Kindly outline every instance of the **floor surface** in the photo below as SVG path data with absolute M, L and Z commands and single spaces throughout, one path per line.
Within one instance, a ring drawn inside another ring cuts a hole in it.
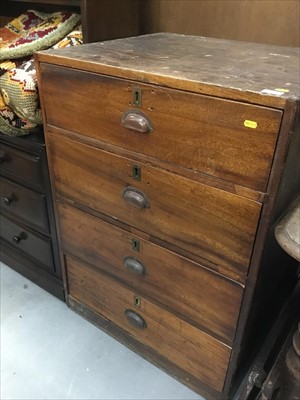
M 5 265 L 0 263 L 1 297 L 1 386 L 0 399 L 4 400 L 85 399 L 114 399 L 143 400 L 152 399 L 205 400 L 94 326 L 72 311 L 62 302 Z

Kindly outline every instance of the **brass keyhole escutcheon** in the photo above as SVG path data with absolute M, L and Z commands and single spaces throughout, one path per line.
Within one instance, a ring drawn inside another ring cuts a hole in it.
M 141 107 L 142 101 L 142 96 L 141 89 L 137 88 L 134 88 L 133 91 L 133 104 L 138 107 Z
M 140 308 L 141 306 L 141 298 L 139 296 L 135 295 L 134 296 L 134 306 Z
M 132 247 L 132 248 L 134 251 L 139 252 L 140 250 L 140 241 L 136 239 L 132 239 L 131 243 Z
M 133 165 L 132 170 L 132 178 L 137 181 L 141 181 L 141 167 L 138 165 Z

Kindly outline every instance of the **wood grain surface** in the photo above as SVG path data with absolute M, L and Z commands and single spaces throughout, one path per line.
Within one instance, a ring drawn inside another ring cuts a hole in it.
M 286 99 L 295 100 L 299 99 L 299 48 L 292 48 L 201 37 L 197 36 L 162 33 L 90 44 L 73 48 L 68 48 L 37 53 L 37 59 L 46 62 L 51 55 L 51 63 L 134 80 L 141 82 L 158 84 L 166 87 L 170 86 L 174 88 L 193 91 L 199 93 L 240 100 L 262 105 L 285 107 Z
M 129 159 L 106 152 L 52 134 L 48 130 L 48 144 L 54 177 L 55 190 L 60 196 L 105 214 L 158 238 L 166 243 L 175 245 L 179 251 L 183 249 L 212 263 L 215 269 L 223 274 L 243 281 L 247 273 L 261 207 L 259 203 L 199 183 L 154 167 L 140 164 L 142 177 L 140 182 L 132 179 L 132 170 L 135 163 Z M 127 203 L 123 198 L 124 189 L 131 187 L 142 192 L 149 201 L 149 207 L 137 208 Z
M 184 319 L 188 318 L 193 323 L 227 340 L 233 340 L 238 315 L 243 293 L 243 287 L 189 260 L 150 242 L 138 236 L 107 223 L 86 213 L 64 204 L 58 202 L 59 220 L 63 252 L 77 257 L 123 281 L 139 293 L 143 293 L 178 314 Z M 124 261 L 127 257 L 137 261 L 143 265 L 145 270 L 141 275 L 128 271 L 124 265 Z M 133 249 L 133 240 L 140 242 L 138 251 Z
M 222 390 L 228 363 L 231 351 L 230 347 L 204 333 L 167 311 L 159 307 L 147 299 L 142 297 L 140 309 L 133 305 L 134 293 L 105 276 L 74 259 L 67 258 L 67 272 L 70 295 L 90 307 L 103 316 L 116 324 L 138 340 L 157 350 L 161 355 L 187 371 L 218 391 Z M 146 323 L 147 327 L 143 329 L 133 327 L 127 320 L 124 313 L 128 308 L 143 318 Z
M 158 88 L 153 85 L 146 85 L 54 66 L 42 65 L 44 77 L 42 82 L 47 112 L 47 124 L 77 132 L 83 135 L 173 164 L 222 179 L 257 190 L 265 191 L 268 179 L 282 116 L 282 111 L 261 107 L 169 89 Z M 153 128 L 152 132 L 141 133 L 121 126 L 122 116 L 129 110 L 134 115 L 141 112 L 150 122 Z M 135 107 L 133 103 L 135 89 L 141 90 L 141 107 Z M 64 101 L 65 93 L 68 93 L 68 102 Z M 52 102 L 52 95 L 56 96 L 57 100 Z

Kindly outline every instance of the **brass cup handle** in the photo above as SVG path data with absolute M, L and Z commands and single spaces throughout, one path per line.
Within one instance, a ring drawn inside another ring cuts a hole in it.
M 148 208 L 150 207 L 150 203 L 145 194 L 137 189 L 134 188 L 129 186 L 124 189 L 123 192 L 122 196 L 124 200 L 127 204 L 131 205 L 140 209 Z
M 139 329 L 143 329 L 147 328 L 147 324 L 145 320 L 138 314 L 134 311 L 129 309 L 126 309 L 124 313 L 127 320 L 132 326 Z
M 142 133 L 149 133 L 153 131 L 153 127 L 151 122 L 147 115 L 138 110 L 132 109 L 133 110 L 128 110 L 123 113 L 121 121 L 121 125 L 126 128 L 132 130 Z
M 144 266 L 141 262 L 134 258 L 129 256 L 124 258 L 123 263 L 124 266 L 128 271 L 133 273 L 137 275 L 144 275 L 146 271 Z

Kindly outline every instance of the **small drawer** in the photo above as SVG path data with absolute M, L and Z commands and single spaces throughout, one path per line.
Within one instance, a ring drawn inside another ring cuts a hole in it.
M 66 139 L 62 136 L 48 134 L 48 147 L 50 151 L 54 182 L 57 194 L 71 200 L 89 207 L 138 229 L 168 244 L 175 245 L 179 252 L 183 249 L 189 256 L 193 254 L 210 263 L 213 268 L 227 276 L 243 280 L 247 272 L 261 207 L 259 203 L 210 186 L 205 185 L 151 166 L 139 164 L 141 176 L 139 181 L 132 178 L 135 164 L 132 160 L 109 153 Z
M 185 322 L 168 311 L 159 307 L 145 298 L 141 298 L 139 307 L 135 307 L 135 293 L 125 288 L 109 278 L 71 258 L 66 257 L 66 265 L 69 295 L 86 305 L 126 331 L 136 339 L 158 351 L 161 355 L 182 369 L 201 380 L 209 386 L 220 392 L 223 386 L 231 352 L 231 348 Z
M 20 251 L 25 253 L 52 271 L 54 270 L 53 258 L 51 241 L 50 239 L 39 234 L 20 224 L 19 224 L 3 215 L 0 215 L 0 234 L 1 238 Z
M 122 229 L 116 227 L 88 214 L 67 205 L 58 203 L 58 211 L 63 253 L 72 254 L 125 282 L 139 292 L 143 293 L 159 302 L 165 306 L 172 309 L 194 321 L 207 329 L 228 340 L 233 340 L 243 293 L 243 288 L 238 284 L 200 266 L 189 260 Z
M 173 164 L 219 178 L 260 191 L 265 191 L 268 180 L 283 111 L 166 88 L 119 79 L 41 63 L 43 93 L 48 124 L 79 133 L 86 136 Z M 56 101 L 52 101 L 52 93 L 56 94 Z M 68 102 L 62 102 L 68 92 Z
M 25 222 L 46 233 L 49 233 L 49 224 L 47 211 L 46 198 L 44 194 L 40 194 L 1 177 L 0 178 L 1 195 L 0 204 L 0 208 L 4 209 L 7 212 L 21 219 Z
M 1 143 L 0 152 L 0 156 L 1 174 L 16 177 L 17 181 L 24 182 L 30 187 L 39 189 L 43 187 L 43 181 L 41 160 L 40 156 L 27 153 Z

